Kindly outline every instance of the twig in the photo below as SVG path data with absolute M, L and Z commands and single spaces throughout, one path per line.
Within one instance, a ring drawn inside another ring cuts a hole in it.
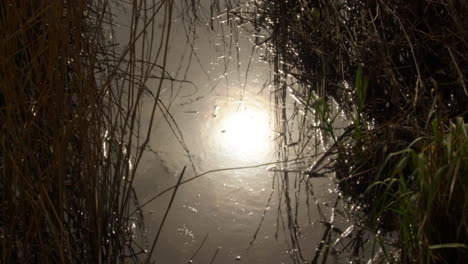
M 147 264 L 149 263 L 151 257 L 156 245 L 160 235 L 163 227 L 173 203 L 176 194 L 178 189 L 181 184 L 182 179 L 186 169 L 185 165 L 180 175 L 177 183 L 175 186 L 174 191 L 171 198 L 158 230 L 158 231 L 154 240 L 150 251 L 149 252 L 145 262 Z

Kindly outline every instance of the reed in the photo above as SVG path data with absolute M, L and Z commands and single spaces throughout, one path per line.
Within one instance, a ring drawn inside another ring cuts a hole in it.
M 390 169 L 392 176 L 384 180 L 376 182 L 368 188 L 371 189 L 378 185 L 385 185 L 385 191 L 374 208 L 374 217 L 379 218 L 387 211 L 392 211 L 398 215 L 400 225 L 400 246 L 404 249 L 402 259 L 406 262 L 435 263 L 463 263 L 468 257 L 468 248 L 466 244 L 468 236 L 468 217 L 465 212 L 468 200 L 467 183 L 463 178 L 468 169 L 466 160 L 468 147 L 467 125 L 462 118 L 458 118 L 447 127 L 440 127 L 437 120 L 433 121 L 434 134 L 426 138 L 421 138 L 417 140 L 423 147 L 417 148 L 415 143 L 401 151 L 393 153 L 387 157 L 387 162 L 394 157 L 397 161 Z
M 146 132 L 139 129 L 139 111 L 146 88 L 145 84 L 151 74 L 158 76 L 160 81 L 154 92 L 152 117 L 155 113 L 160 90 L 166 78 L 165 71 L 173 1 L 136 1 L 132 3 L 127 43 L 115 43 L 112 37 L 115 25 L 113 14 L 114 2 L 105 0 L 47 1 L 4 1 L 0 6 L 0 147 L 0 263 L 91 263 L 138 262 L 146 247 L 143 240 L 137 240 L 135 227 L 140 219 L 130 218 L 130 214 L 137 205 L 137 198 L 132 187 L 137 166 L 150 137 L 152 122 Z M 161 23 L 161 34 L 154 30 L 157 23 Z
M 246 21 L 253 29 L 256 44 L 266 47 L 265 59 L 272 63 L 278 155 L 281 162 L 287 161 L 293 150 L 299 161 L 308 156 L 318 157 L 317 146 L 331 139 L 324 156 L 335 158 L 311 168 L 297 180 L 313 196 L 307 175 L 322 175 L 331 169 L 336 171 L 338 185 L 343 194 L 362 207 L 370 222 L 378 229 L 386 231 L 397 230 L 399 235 L 397 262 L 422 263 L 462 263 L 467 257 L 467 187 L 463 177 L 466 173 L 466 115 L 468 63 L 465 53 L 468 46 L 466 24 L 467 3 L 454 0 L 417 1 L 275 1 L 244 2 L 238 5 L 225 1 L 228 26 L 233 33 L 229 45 L 236 41 L 238 25 Z M 174 1 L 133 1 L 129 9 L 128 43 L 120 46 L 107 36 L 114 34 L 113 2 L 107 0 L 41 1 L 17 0 L 0 5 L 0 132 L 0 214 L 0 254 L 3 263 L 28 262 L 139 262 L 146 246 L 144 241 L 136 241 L 133 213 L 141 208 L 132 187 L 141 156 L 150 138 L 153 119 L 160 103 L 159 96 L 165 82 L 174 81 L 166 72 L 167 57 Z M 282 189 L 278 194 L 279 202 L 284 201 L 288 218 L 280 223 L 289 227 L 291 247 L 300 248 L 298 228 L 293 194 L 288 193 L 291 173 L 280 170 L 274 179 Z M 198 11 L 199 1 L 180 2 L 195 39 L 194 26 L 202 20 Z M 152 94 L 151 120 L 147 130 L 141 131 L 139 111 L 143 95 Z M 354 122 L 338 137 L 335 121 L 342 112 Z M 295 98 L 296 105 L 291 114 L 284 106 L 289 95 Z M 155 88 L 150 91 L 145 85 L 149 78 L 159 80 Z M 293 253 L 295 261 L 306 260 L 300 250 Z M 212 15 L 221 12 L 216 0 L 211 6 Z M 331 222 L 324 235 L 331 242 Z M 336 113 L 330 106 L 336 101 L 340 108 Z M 299 131 L 296 139 L 290 132 L 293 128 Z M 306 152 L 307 146 L 315 150 L 315 155 Z M 330 252 L 327 246 L 324 261 Z
M 250 22 L 257 37 L 256 44 L 266 47 L 265 58 L 273 65 L 275 89 L 272 93 L 275 100 L 278 136 L 277 142 L 281 160 L 288 160 L 289 142 L 296 142 L 295 155 L 304 156 L 306 147 L 316 148 L 320 140 L 335 156 L 334 161 L 326 166 L 334 168 L 338 185 L 343 194 L 368 215 L 367 219 L 376 229 L 376 234 L 394 230 L 399 232 L 400 243 L 394 257 L 387 252 L 390 261 L 415 263 L 462 263 L 466 256 L 466 200 L 466 184 L 458 184 L 466 171 L 466 136 L 462 136 L 466 126 L 463 120 L 467 112 L 468 91 L 466 87 L 468 72 L 468 60 L 464 54 L 468 46 L 468 32 L 466 28 L 468 7 L 463 1 L 448 0 L 426 1 L 293 1 L 255 1 L 248 12 L 231 12 Z M 337 114 L 330 110 L 334 101 L 338 104 L 340 112 L 353 121 L 342 137 L 336 137 L 334 133 L 340 133 L 335 122 Z M 295 100 L 294 109 L 289 112 L 284 106 L 289 95 Z M 442 218 L 454 220 L 450 228 L 440 222 Z M 295 139 L 291 131 L 293 127 L 299 131 Z M 439 123 L 433 132 L 433 122 Z M 285 171 L 281 178 L 290 177 Z M 331 147 L 326 138 L 333 139 Z M 311 139 L 310 134 L 319 135 Z

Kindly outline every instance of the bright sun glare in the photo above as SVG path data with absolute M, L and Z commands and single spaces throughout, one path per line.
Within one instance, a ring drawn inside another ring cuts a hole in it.
M 244 111 L 240 111 L 231 113 L 223 118 L 222 128 L 223 127 L 222 133 L 223 145 L 227 151 L 234 152 L 231 154 L 244 155 L 266 153 L 270 147 L 270 137 L 269 139 L 270 129 L 268 119 L 268 115 L 265 111 L 251 110 L 247 109 Z

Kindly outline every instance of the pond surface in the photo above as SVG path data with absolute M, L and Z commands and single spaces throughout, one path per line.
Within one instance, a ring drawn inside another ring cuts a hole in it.
M 324 253 L 327 244 L 339 243 L 319 263 L 348 263 L 350 254 L 337 254 L 345 246 L 339 237 L 354 226 L 336 193 L 332 175 L 328 177 L 310 178 L 299 172 L 312 164 L 298 163 L 290 173 L 272 171 L 272 167 L 281 167 L 276 163 L 275 130 L 274 107 L 271 95 L 274 87 L 267 85 L 272 75 L 270 66 L 259 58 L 266 52 L 262 47 L 256 48 L 253 53 L 249 34 L 239 29 L 239 38 L 233 44 L 239 47 L 239 62 L 235 52 L 226 53 L 226 43 L 233 37 L 225 28 L 224 35 L 205 26 L 198 27 L 196 41 L 192 43 L 197 56 L 192 55 L 191 65 L 186 72 L 191 46 L 187 44 L 186 31 L 180 17 L 174 16 L 168 70 L 173 78 L 191 81 L 167 83 L 161 94 L 164 105 L 169 111 L 164 115 L 160 111 L 156 117 L 147 152 L 138 168 L 135 188 L 141 205 L 176 183 L 183 168 L 187 166 L 183 179 L 210 172 L 203 176 L 180 186 L 156 247 L 153 259 L 158 263 L 313 263 L 318 261 L 317 247 Z M 157 232 L 171 197 L 171 191 L 144 206 L 143 215 L 147 239 L 151 242 Z M 143 107 L 143 128 L 150 117 L 151 97 L 147 97 L 147 107 Z M 150 80 L 147 85 L 149 89 L 156 89 L 158 83 Z M 286 106 L 290 111 L 293 107 L 293 99 L 288 99 Z M 125 14 L 121 14 L 119 23 L 125 24 Z M 324 150 L 319 146 L 315 153 Z M 314 162 L 311 157 L 307 162 Z

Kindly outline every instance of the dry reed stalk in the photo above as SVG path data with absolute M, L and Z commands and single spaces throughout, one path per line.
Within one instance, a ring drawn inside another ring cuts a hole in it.
M 392 170 L 402 161 L 389 154 L 411 147 L 421 152 L 425 145 L 424 141 L 413 142 L 419 138 L 431 138 L 432 133 L 431 122 L 436 119 L 447 127 L 455 118 L 467 116 L 466 79 L 468 75 L 468 60 L 465 54 L 468 47 L 468 32 L 466 28 L 468 7 L 463 1 L 450 0 L 420 1 L 298 1 L 288 1 L 266 1 L 255 3 L 256 11 L 236 14 L 252 22 L 258 35 L 264 35 L 266 40 L 256 42 L 266 47 L 265 58 L 271 63 L 275 76 L 275 101 L 280 159 L 285 160 L 288 156 L 288 144 L 291 139 L 290 127 L 298 126 L 300 133 L 298 145 L 302 150 L 307 146 L 317 147 L 305 136 L 310 133 L 328 135 L 335 142 L 338 152 L 335 167 L 341 190 L 368 211 L 372 211 L 384 192 L 398 197 L 398 190 L 395 186 L 385 192 L 385 188 L 376 187 L 366 191 L 374 182 L 392 178 Z M 329 105 L 333 98 L 353 122 L 350 134 L 338 142 L 333 133 L 335 116 L 331 115 Z M 284 108 L 288 88 L 293 97 L 299 98 L 294 109 L 289 112 Z M 405 179 L 411 179 L 411 168 L 405 168 Z M 458 204 L 465 204 L 464 197 L 458 197 Z M 385 214 L 394 215 L 388 209 Z M 389 219 L 380 213 L 381 219 Z M 286 171 L 281 177 L 287 179 Z M 298 115 L 300 109 L 304 114 Z
M 106 36 L 114 31 L 111 2 L 106 0 L 52 1 L 19 1 L 5 1 L 0 7 L 1 40 L 0 45 L 0 132 L 0 215 L 0 258 L 3 263 L 38 263 L 59 262 L 88 263 L 119 262 L 129 258 L 136 262 L 143 249 L 133 239 L 132 221 L 129 217 L 135 197 L 132 186 L 139 161 L 151 134 L 151 123 L 147 131 L 140 131 L 138 126 L 141 101 L 145 88 L 144 84 L 157 66 L 161 69 L 162 77 L 156 92 L 152 116 L 155 112 L 159 93 L 163 85 L 172 10 L 171 2 L 142 1 L 133 3 L 128 43 L 121 50 Z M 165 15 L 161 37 L 155 35 L 156 15 Z

